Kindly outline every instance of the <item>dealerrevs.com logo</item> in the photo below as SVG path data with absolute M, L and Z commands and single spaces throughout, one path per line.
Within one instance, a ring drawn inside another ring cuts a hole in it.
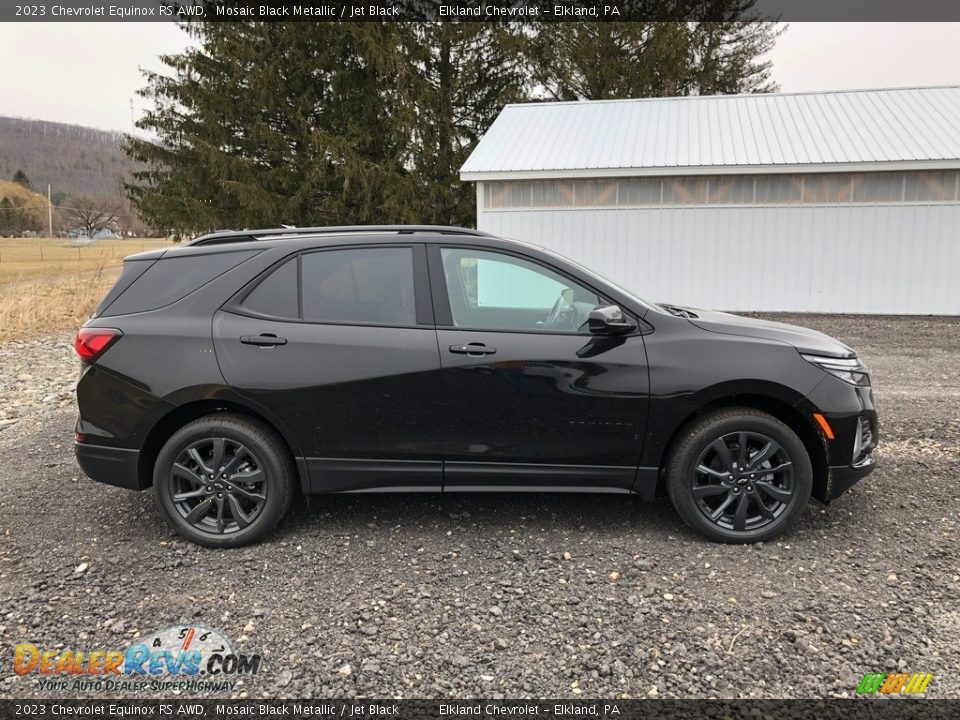
M 855 691 L 859 694 L 923 694 L 933 678 L 931 673 L 866 673 Z
M 125 649 L 92 650 L 69 648 L 45 649 L 31 643 L 19 643 L 14 650 L 14 671 L 19 676 L 36 676 L 39 689 L 78 691 L 154 691 L 178 689 L 184 691 L 232 691 L 239 677 L 256 675 L 261 670 L 261 655 L 235 652 L 231 642 L 223 633 L 200 626 L 173 626 L 151 633 Z

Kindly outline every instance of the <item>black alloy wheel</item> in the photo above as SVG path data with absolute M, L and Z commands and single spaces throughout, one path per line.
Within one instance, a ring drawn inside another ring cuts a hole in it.
M 172 498 L 177 510 L 188 524 L 203 532 L 222 534 L 234 533 L 247 527 L 254 522 L 266 503 L 268 488 L 267 477 L 260 462 L 254 453 L 241 443 L 227 438 L 219 437 L 201 440 L 192 444 L 181 452 L 171 470 L 171 482 L 174 492 Z
M 760 529 L 770 524 L 786 510 L 794 494 L 793 463 L 785 450 L 776 440 L 758 432 L 734 432 L 716 439 L 701 454 L 695 466 L 692 493 L 700 510 L 709 521 L 722 528 L 739 532 Z
M 209 547 L 238 547 L 258 540 L 277 524 L 289 507 L 296 481 L 296 473 L 289 449 L 274 431 L 256 419 L 229 413 L 216 413 L 191 421 L 174 433 L 159 451 L 153 471 L 155 496 L 159 508 L 178 534 L 191 541 Z
M 812 464 L 806 446 L 789 426 L 770 414 L 750 408 L 729 408 L 712 412 L 695 420 L 681 431 L 665 467 L 667 489 L 674 507 L 688 525 L 710 539 L 731 543 L 749 543 L 769 540 L 781 534 L 800 517 L 810 497 L 813 484 Z

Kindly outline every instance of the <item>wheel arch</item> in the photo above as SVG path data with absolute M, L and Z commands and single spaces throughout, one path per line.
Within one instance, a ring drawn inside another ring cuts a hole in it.
M 252 418 L 262 423 L 277 434 L 295 465 L 302 491 L 306 492 L 309 487 L 308 469 L 296 442 L 283 428 L 280 423 L 273 420 L 265 413 L 252 406 L 234 398 L 206 398 L 191 401 L 178 405 L 158 419 L 145 437 L 138 459 L 138 476 L 143 488 L 152 486 L 154 464 L 163 445 L 177 430 L 192 421 L 216 413 L 227 412 Z
M 677 425 L 666 444 L 658 465 L 657 495 L 662 494 L 665 490 L 665 481 L 664 472 L 679 439 L 687 427 L 705 415 L 722 409 L 740 407 L 758 410 L 769 414 L 785 424 L 797 434 L 806 449 L 810 459 L 813 472 L 812 496 L 822 501 L 827 489 L 829 469 L 826 449 L 822 436 L 811 418 L 807 418 L 799 409 L 782 395 L 757 394 L 755 391 L 727 394 L 711 398 L 690 413 Z

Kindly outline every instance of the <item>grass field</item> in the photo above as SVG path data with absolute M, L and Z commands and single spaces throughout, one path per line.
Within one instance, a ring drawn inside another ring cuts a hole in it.
M 160 239 L 102 240 L 91 246 L 79 248 L 71 247 L 66 239 L 0 238 L 0 341 L 27 336 L 33 333 L 76 328 L 87 319 L 100 299 L 107 291 L 119 272 L 123 257 L 141 251 L 170 245 L 169 241 Z

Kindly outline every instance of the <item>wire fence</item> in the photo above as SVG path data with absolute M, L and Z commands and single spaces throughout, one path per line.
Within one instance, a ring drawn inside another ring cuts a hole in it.
M 122 241 L 104 245 L 74 246 L 64 245 L 59 246 L 34 244 L 10 245 L 0 243 L 0 263 L 49 263 L 86 262 L 118 263 L 126 256 L 161 246 L 161 243 L 151 242 Z

